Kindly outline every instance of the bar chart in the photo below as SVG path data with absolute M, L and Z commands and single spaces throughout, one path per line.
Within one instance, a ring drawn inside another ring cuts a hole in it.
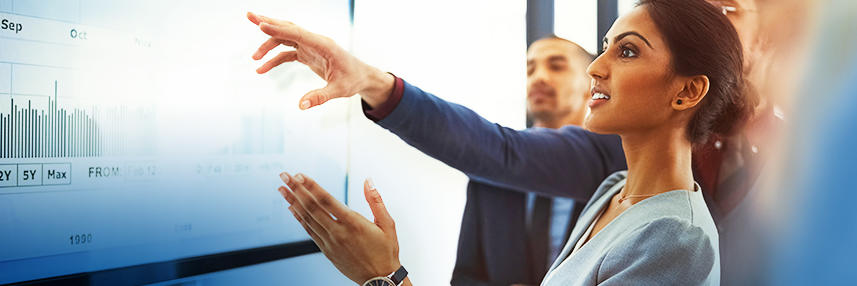
M 20 158 L 93 157 L 131 154 L 140 155 L 152 152 L 152 146 L 131 143 L 143 138 L 154 136 L 154 127 L 148 126 L 154 118 L 154 112 L 139 108 L 133 109 L 125 107 L 103 108 L 93 105 L 90 109 L 76 108 L 64 108 L 59 105 L 58 92 L 59 81 L 54 81 L 54 94 L 47 98 L 46 108 L 37 108 L 33 106 L 33 99 L 21 100 L 16 101 L 14 97 L 10 98 L 10 110 L 0 112 L 0 158 Z

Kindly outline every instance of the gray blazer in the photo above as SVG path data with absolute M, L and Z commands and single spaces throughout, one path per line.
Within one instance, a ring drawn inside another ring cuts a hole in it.
M 574 255 L 570 256 L 571 251 L 603 208 L 607 206 L 612 197 L 620 191 L 626 182 L 627 170 L 612 174 L 602 183 L 583 211 L 563 250 L 551 267 L 542 286 L 565 285 L 719 285 L 720 271 L 718 233 L 698 185 L 696 191 L 678 190 L 668 192 L 643 200 L 623 212 L 580 248 Z

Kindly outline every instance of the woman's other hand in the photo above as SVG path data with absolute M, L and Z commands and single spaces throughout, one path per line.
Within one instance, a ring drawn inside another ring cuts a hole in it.
M 364 194 L 376 221 L 371 222 L 358 213 L 348 208 L 327 192 L 312 179 L 300 173 L 294 176 L 284 172 L 279 175 L 287 186 L 278 187 L 279 191 L 290 205 L 289 209 L 326 256 L 343 274 L 356 283 L 361 284 L 373 277 L 389 275 L 401 266 L 398 256 L 398 245 L 394 222 L 387 211 L 379 194 L 369 179 L 364 182 Z
M 331 99 L 343 97 L 349 97 L 359 93 L 371 107 L 376 107 L 387 100 L 394 86 L 394 77 L 362 62 L 340 47 L 331 39 L 324 36 L 312 33 L 288 21 L 274 19 L 248 12 L 247 17 L 265 33 L 270 36 L 251 57 L 255 60 L 260 60 L 271 50 L 281 45 L 291 46 L 295 50 L 282 52 L 272 58 L 257 69 L 257 73 L 265 73 L 282 63 L 297 61 L 307 66 L 320 77 L 327 82 L 327 86 L 311 91 L 302 97 L 299 102 L 300 109 L 305 109 L 319 105 Z

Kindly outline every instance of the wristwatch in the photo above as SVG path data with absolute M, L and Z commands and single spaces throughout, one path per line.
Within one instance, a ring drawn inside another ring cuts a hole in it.
M 381 276 L 372 278 L 362 284 L 364 286 L 399 286 L 406 277 L 408 273 L 402 265 L 400 268 L 387 276 Z

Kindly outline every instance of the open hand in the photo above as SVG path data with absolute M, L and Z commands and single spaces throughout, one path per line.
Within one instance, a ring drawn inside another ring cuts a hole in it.
M 393 88 L 394 82 L 394 77 L 362 62 L 339 46 L 331 39 L 324 36 L 312 33 L 288 21 L 274 19 L 248 12 L 247 17 L 265 33 L 272 37 L 263 43 L 253 55 L 253 60 L 260 60 L 271 50 L 281 45 L 292 46 L 294 50 L 279 53 L 256 70 L 259 74 L 268 72 L 273 68 L 287 62 L 297 61 L 307 66 L 320 77 L 327 82 L 327 86 L 309 92 L 302 97 L 299 104 L 300 109 L 306 109 L 322 104 L 331 99 L 343 97 L 349 97 L 359 93 L 370 106 L 374 107 L 384 102 L 388 97 Z
M 401 266 L 398 256 L 398 245 L 394 222 L 387 211 L 378 192 L 368 180 L 364 182 L 364 193 L 376 221 L 371 222 L 358 213 L 351 210 L 337 200 L 310 178 L 302 174 L 292 176 L 284 172 L 279 176 L 287 186 L 278 187 L 279 191 L 290 205 L 289 209 L 326 256 L 343 274 L 356 283 L 361 284 L 373 277 L 389 275 Z M 405 284 L 411 284 L 406 278 Z

